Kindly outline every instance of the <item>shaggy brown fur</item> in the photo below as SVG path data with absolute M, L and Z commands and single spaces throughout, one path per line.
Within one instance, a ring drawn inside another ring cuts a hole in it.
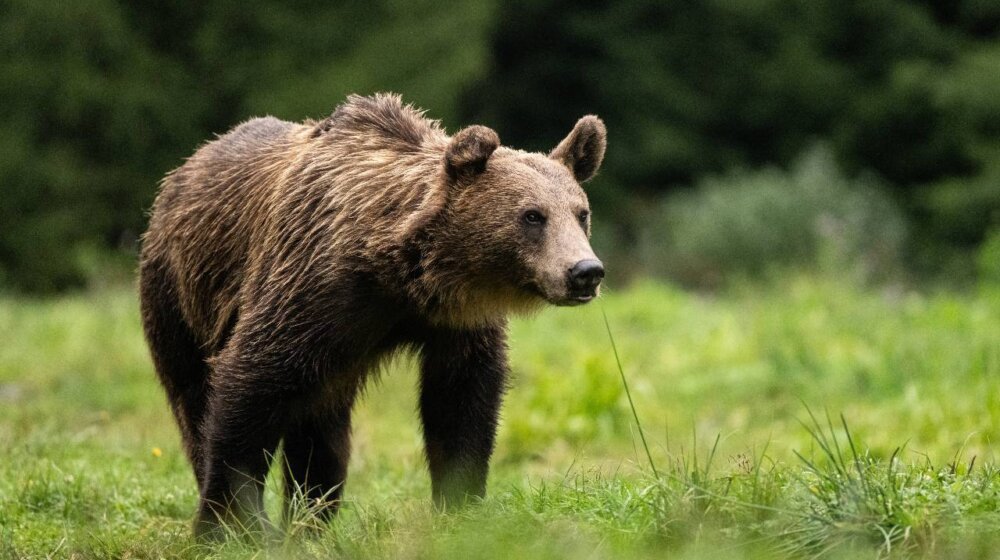
M 324 121 L 294 124 L 271 118 L 252 119 L 204 146 L 163 181 L 141 249 L 141 295 L 144 326 L 157 370 L 176 417 L 202 493 L 195 531 L 215 535 L 219 521 L 233 516 L 245 522 L 262 517 L 261 484 L 280 439 L 284 441 L 288 490 L 302 489 L 308 497 L 340 499 L 348 461 L 351 407 L 368 371 L 401 347 L 418 351 L 422 361 L 420 408 L 435 499 L 440 505 L 483 494 L 506 372 L 505 316 L 533 309 L 544 301 L 570 306 L 594 298 L 603 272 L 589 245 L 589 208 L 579 184 L 594 175 L 603 157 L 606 132 L 599 118 L 585 116 L 549 156 L 503 148 L 495 131 L 474 125 L 449 138 L 439 125 L 391 95 L 351 97 Z

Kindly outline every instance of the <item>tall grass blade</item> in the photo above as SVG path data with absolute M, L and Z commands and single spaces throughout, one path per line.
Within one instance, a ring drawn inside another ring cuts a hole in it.
M 633 400 L 631 394 L 623 369 L 615 341 L 610 326 L 606 311 L 602 305 L 601 309 L 602 315 L 606 329 L 612 348 L 625 393 L 638 430 L 639 436 L 650 466 L 655 478 L 659 480 L 660 476 L 653 459 Z

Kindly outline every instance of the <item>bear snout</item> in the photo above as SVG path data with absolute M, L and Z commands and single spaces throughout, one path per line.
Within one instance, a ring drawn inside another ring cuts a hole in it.
M 598 288 L 605 274 L 603 263 L 597 259 L 585 259 L 576 263 L 567 273 L 567 293 L 570 304 L 579 304 L 588 302 L 596 297 Z

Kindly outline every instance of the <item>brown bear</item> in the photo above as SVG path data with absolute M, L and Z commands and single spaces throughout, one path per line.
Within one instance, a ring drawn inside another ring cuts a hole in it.
M 350 409 L 368 373 L 396 351 L 416 351 L 421 363 L 419 407 L 435 503 L 441 506 L 483 496 L 507 371 L 506 316 L 529 311 L 545 303 L 579 305 L 595 298 L 605 271 L 589 245 L 590 211 L 580 183 L 594 176 L 605 153 L 606 129 L 600 118 L 585 115 L 548 156 L 501 147 L 497 133 L 483 126 L 469 126 L 450 138 L 437 123 L 393 95 L 351 96 L 326 119 L 295 124 L 268 117 L 250 120 L 205 145 L 163 180 L 141 248 L 140 283 L 143 325 L 158 375 L 167 393 L 200 488 L 195 534 L 218 536 L 221 521 L 265 524 L 261 488 L 279 441 L 283 441 L 286 488 L 326 504 L 325 514 L 333 513 L 342 494 L 350 450 Z

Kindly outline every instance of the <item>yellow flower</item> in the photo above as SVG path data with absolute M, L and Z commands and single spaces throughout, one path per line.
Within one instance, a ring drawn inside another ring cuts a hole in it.
M 161 457 L 162 455 L 162 450 L 158 447 L 153 447 L 151 451 L 153 456 L 157 458 Z

